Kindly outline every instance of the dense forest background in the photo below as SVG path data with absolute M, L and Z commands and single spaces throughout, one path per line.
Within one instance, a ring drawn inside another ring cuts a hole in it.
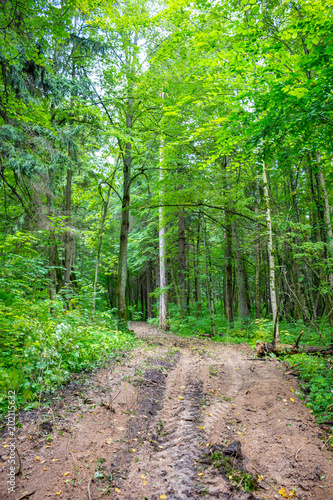
M 127 329 L 127 320 L 144 319 L 181 334 L 210 335 L 218 341 L 295 340 L 303 329 L 303 342 L 326 346 L 332 343 L 333 309 L 333 237 L 331 216 L 333 93 L 333 2 L 325 0 L 273 1 L 121 1 L 1 1 L 0 20 L 0 137 L 1 381 L 5 406 L 7 388 L 14 386 L 25 405 L 68 378 L 70 372 L 87 369 L 116 355 L 116 349 L 130 346 L 134 341 Z M 302 362 L 303 376 L 310 378 L 314 364 L 320 379 L 312 404 L 314 411 L 326 412 L 331 403 L 326 361 L 309 359 Z

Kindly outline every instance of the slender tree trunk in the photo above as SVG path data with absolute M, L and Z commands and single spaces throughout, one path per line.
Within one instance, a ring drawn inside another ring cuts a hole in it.
M 164 207 L 160 205 L 159 212 L 159 251 L 160 273 L 160 285 L 162 292 L 160 295 L 159 322 L 159 327 L 166 330 L 170 328 L 167 321 L 168 313 L 168 292 L 167 288 L 168 284 L 167 275 L 167 266 L 166 243 L 166 221 L 164 211 Z M 161 202 L 163 199 L 163 181 L 164 177 L 163 166 L 163 157 L 164 139 L 161 140 L 160 155 L 160 179 L 162 192 L 160 194 Z M 164 94 L 162 91 L 161 97 L 164 99 Z
M 195 259 L 195 267 L 194 271 L 195 275 L 195 297 L 197 316 L 199 317 L 201 313 L 201 297 L 200 276 L 199 278 L 200 270 L 200 237 L 201 223 L 200 216 L 199 214 L 198 223 L 198 228 L 196 244 Z
M 159 248 L 160 270 L 160 286 L 162 290 L 160 297 L 159 325 L 163 329 L 168 329 L 167 319 L 168 313 L 168 292 L 167 288 L 168 284 L 167 275 L 166 243 L 166 226 L 163 207 L 160 207 L 159 212 L 160 229 L 159 234 Z
M 204 234 L 205 256 L 206 282 L 207 284 L 207 299 L 209 312 L 211 320 L 211 326 L 213 335 L 216 335 L 215 315 L 214 306 L 213 290 L 212 281 L 212 276 L 211 261 L 210 254 L 207 241 L 207 237 L 206 226 L 204 226 Z
M 146 272 L 146 276 L 147 290 L 146 289 L 147 295 L 147 319 L 153 317 L 152 308 L 152 298 L 150 294 L 152 293 L 152 275 L 151 271 L 150 264 L 148 264 Z
M 127 252 L 128 246 L 129 224 L 130 194 L 131 173 L 132 157 L 132 145 L 130 141 L 125 144 L 123 155 L 123 189 L 122 206 L 121 223 L 120 238 L 119 261 L 117 285 L 117 302 L 119 323 L 121 327 L 126 327 L 127 323 L 126 296 L 127 272 Z M 133 98 L 130 98 L 128 102 L 128 111 L 126 115 L 126 128 L 128 133 L 130 133 L 132 129 L 133 123 L 131 112 L 133 105 Z
M 54 300 L 56 294 L 57 286 L 57 280 L 56 261 L 59 260 L 57 253 L 57 248 L 55 238 L 55 232 L 52 226 L 52 222 L 50 218 L 53 214 L 52 200 L 53 184 L 53 180 L 51 172 L 49 170 L 48 175 L 49 182 L 48 191 L 46 195 L 47 203 L 47 211 L 49 219 L 50 228 L 49 234 L 50 236 L 49 249 L 49 272 L 48 270 L 49 278 L 49 294 L 50 300 Z
M 145 322 L 146 318 L 146 296 L 147 298 L 146 289 L 146 279 L 145 275 L 141 277 L 140 284 L 141 299 L 140 297 L 141 306 L 142 318 Z
M 279 343 L 278 313 L 277 306 L 277 299 L 275 285 L 275 267 L 274 256 L 273 239 L 272 230 L 271 215 L 269 195 L 268 182 L 266 167 L 265 161 L 263 163 L 263 182 L 264 196 L 266 208 L 266 224 L 268 232 L 268 242 L 267 246 L 269 262 L 269 275 L 270 293 L 272 309 L 273 316 L 274 332 L 274 343 Z
M 319 174 L 320 186 L 322 191 L 324 204 L 324 212 L 326 231 L 328 249 L 328 253 L 331 257 L 333 254 L 333 235 L 331 219 L 330 208 L 328 197 L 328 193 L 327 191 L 325 179 L 323 171 L 321 164 L 321 158 L 319 153 L 317 153 L 317 160 L 319 167 Z M 331 287 L 333 288 L 333 273 L 331 268 L 329 271 L 329 279 Z
M 238 310 L 240 322 L 245 318 L 249 318 L 250 316 L 248 307 L 247 302 L 245 282 L 245 276 L 240 250 L 235 220 L 232 225 L 232 236 L 234 249 L 236 270 L 238 289 Z
M 260 275 L 260 241 L 259 226 L 258 222 L 255 226 L 255 311 L 256 319 L 261 319 L 261 298 Z M 257 170 L 256 175 L 256 197 L 255 212 L 258 217 L 259 214 L 260 189 L 259 177 L 259 173 Z
M 96 299 L 98 279 L 98 274 L 100 259 L 103 235 L 105 221 L 106 219 L 109 202 L 110 197 L 111 187 L 108 188 L 107 198 L 103 205 L 103 211 L 99 236 L 97 255 L 95 273 L 94 281 L 93 304 L 92 313 L 95 314 Z
M 228 323 L 232 328 L 234 321 L 233 296 L 233 285 L 232 250 L 232 231 L 229 212 L 226 209 L 225 214 L 225 221 L 226 219 L 225 228 L 225 280 L 226 302 L 226 307 Z
M 185 315 L 187 310 L 186 301 L 186 257 L 185 248 L 186 244 L 185 233 L 185 221 L 184 212 L 183 210 L 178 213 L 178 278 L 180 298 L 181 310 L 181 316 Z
M 65 286 L 69 287 L 68 286 L 70 282 L 71 262 L 71 233 L 69 229 L 65 230 L 65 269 L 64 280 Z M 72 175 L 72 170 L 68 168 L 67 172 L 66 193 L 65 209 L 66 217 L 66 222 L 67 226 L 70 222 L 71 214 L 71 197 Z

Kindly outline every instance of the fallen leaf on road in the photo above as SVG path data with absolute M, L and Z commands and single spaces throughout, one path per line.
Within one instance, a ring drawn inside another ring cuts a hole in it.
M 65 471 L 64 476 L 66 476 L 71 472 L 66 472 Z
M 282 497 L 287 498 L 291 498 L 295 496 L 295 491 L 293 490 L 292 489 L 289 493 L 285 488 L 281 487 L 278 492 Z

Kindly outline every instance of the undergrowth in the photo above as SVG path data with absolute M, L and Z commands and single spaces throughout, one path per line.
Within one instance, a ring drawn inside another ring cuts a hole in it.
M 27 409 L 38 405 L 42 393 L 53 391 L 70 378 L 71 373 L 86 371 L 90 371 L 107 363 L 118 356 L 120 351 L 129 350 L 134 344 L 134 337 L 129 333 L 117 331 L 115 322 L 109 313 L 97 312 L 92 320 L 88 311 L 81 308 L 65 310 L 61 301 L 40 300 L 34 303 L 30 302 L 20 297 L 18 302 L 12 301 L 9 305 L 0 300 L 0 416 L 6 413 L 8 406 L 8 391 L 15 391 L 17 409 L 23 408 Z

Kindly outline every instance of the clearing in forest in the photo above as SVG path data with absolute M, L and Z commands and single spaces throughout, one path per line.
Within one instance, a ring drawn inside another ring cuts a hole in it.
M 98 372 L 73 379 L 55 398 L 52 410 L 22 412 L 19 419 L 23 425 L 16 438 L 22 474 L 16 476 L 16 492 L 8 497 L 6 484 L 6 448 L 2 439 L 1 456 L 1 483 L 0 498 L 40 500 L 61 498 L 71 500 L 95 500 L 102 498 L 134 500 L 185 499 L 280 499 L 285 498 L 327 500 L 333 497 L 333 478 L 332 455 L 326 448 L 314 418 L 296 394 L 298 382 L 278 360 L 252 360 L 253 352 L 248 346 L 222 345 L 206 340 L 191 339 L 165 334 L 145 323 L 136 322 L 131 326 L 143 342 L 118 364 Z

